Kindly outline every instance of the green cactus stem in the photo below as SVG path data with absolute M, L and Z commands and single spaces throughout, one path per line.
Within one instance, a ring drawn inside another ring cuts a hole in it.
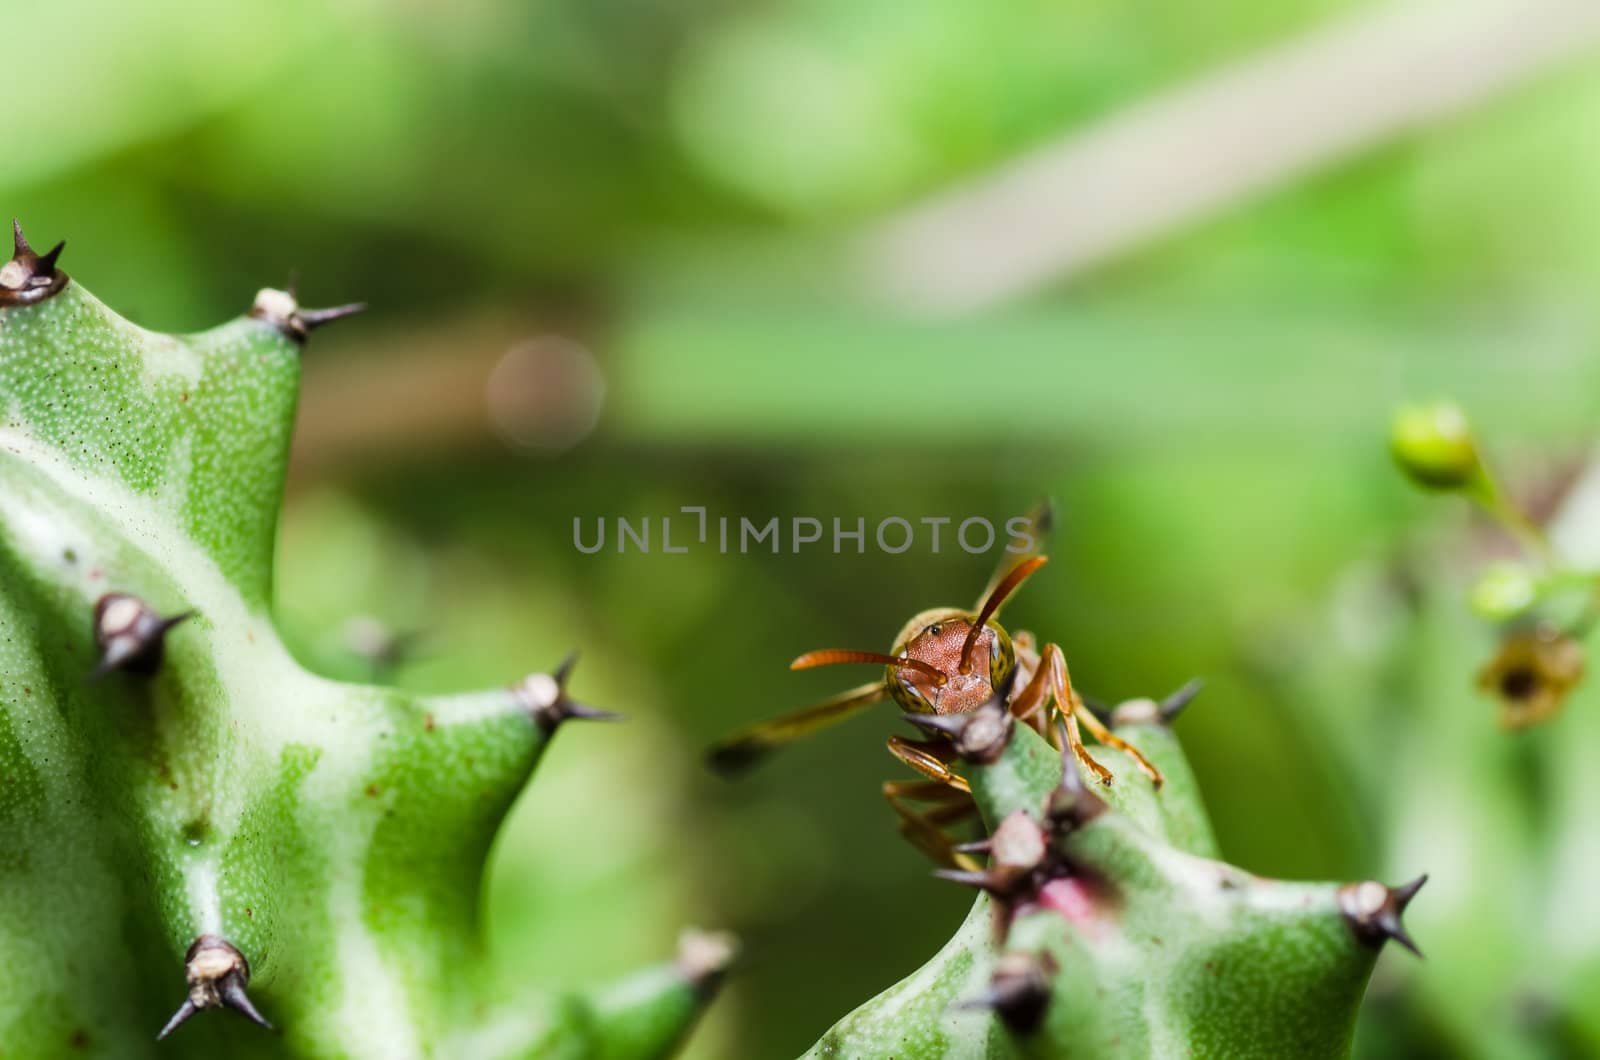
M 13 259 L 0 269 L 0 782 L 0 1056 L 40 1060 L 68 1056 L 383 1057 L 652 1057 L 671 1051 L 707 1000 L 732 949 L 721 939 L 690 934 L 680 959 L 595 993 L 537 994 L 488 977 L 478 913 L 484 859 L 501 822 L 565 720 L 607 716 L 570 698 L 571 662 L 505 689 L 438 697 L 324 679 L 302 669 L 280 641 L 270 617 L 274 541 L 304 343 L 313 329 L 356 309 L 303 310 L 291 292 L 262 291 L 249 315 L 197 336 L 154 335 L 120 318 L 58 269 L 59 247 L 39 256 L 17 229 Z
M 1111 786 L 1098 785 L 1079 761 L 1064 758 L 1031 728 L 1015 724 L 998 700 L 968 716 L 953 738 L 990 836 L 968 848 L 989 858 L 980 871 L 940 870 L 937 875 L 981 891 L 968 917 L 948 944 L 921 969 L 844 1018 L 806 1055 L 821 1058 L 893 1055 L 904 1060 L 939 1057 L 1339 1057 L 1350 1051 L 1357 1009 L 1383 943 L 1391 937 L 1415 950 L 1399 919 L 1424 879 L 1393 889 L 1371 881 L 1349 884 L 1279 882 L 1254 876 L 1221 861 L 1191 773 L 1168 723 L 1193 693 L 1193 687 L 1165 704 L 1134 700 L 1110 714 L 1115 732 L 1142 749 L 1167 777 L 1159 792 L 1112 747 L 1095 749 L 1117 777 Z

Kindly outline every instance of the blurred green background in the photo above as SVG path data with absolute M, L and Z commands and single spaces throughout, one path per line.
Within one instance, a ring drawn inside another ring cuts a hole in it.
M 1470 685 L 1493 636 L 1463 615 L 1473 557 L 1500 546 L 1458 507 L 1413 497 L 1383 452 L 1388 410 L 1406 396 L 1459 396 L 1516 480 L 1549 496 L 1583 458 L 1600 392 L 1600 68 L 1586 47 L 1531 62 L 1524 78 L 1347 147 L 982 305 L 934 313 L 890 296 L 904 277 L 862 271 L 884 217 L 993 176 L 1026 152 L 1057 148 L 1322 30 L 1383 16 L 1379 3 L 1245 2 L 702 0 L 81 2 L 10 7 L 0 200 L 40 246 L 68 238 L 67 269 L 112 306 L 151 329 L 198 330 L 235 314 L 295 270 L 311 305 L 366 299 L 371 312 L 313 341 L 280 558 L 280 617 L 302 651 L 336 672 L 360 672 L 343 642 L 359 614 L 424 637 L 397 680 L 433 690 L 508 681 L 582 647 L 575 692 L 630 716 L 627 727 L 565 733 L 498 846 L 487 902 L 497 954 L 536 956 L 551 984 L 595 981 L 666 952 L 685 921 L 737 930 L 746 958 L 687 1055 L 773 1058 L 802 1052 L 836 1017 L 918 966 L 959 922 L 968 901 L 897 837 L 877 785 L 900 772 L 882 748 L 892 711 L 815 738 L 736 785 L 701 769 L 703 747 L 737 725 L 812 701 L 870 674 L 786 671 L 793 655 L 822 645 L 881 648 L 913 611 L 972 600 L 993 560 L 919 542 L 909 553 L 580 554 L 572 520 L 662 518 L 692 504 L 729 517 L 1008 517 L 1051 495 L 1060 515 L 1048 566 L 1011 605 L 1007 622 L 1063 644 L 1079 685 L 1103 700 L 1166 692 L 1198 673 L 1209 687 L 1181 725 L 1229 859 L 1264 875 L 1333 878 L 1436 876 L 1414 911 L 1427 965 L 1385 955 L 1360 1037 L 1364 1055 L 1574 1054 L 1600 1047 L 1598 984 L 1600 854 L 1573 839 L 1598 797 L 1553 758 L 1595 745 L 1600 703 L 1583 693 L 1551 727 L 1513 739 Z M 1505 830 L 1557 851 L 1516 899 L 1540 918 L 1567 895 L 1566 918 L 1489 946 L 1460 879 L 1522 849 L 1448 846 L 1496 816 L 1481 793 L 1428 780 L 1504 761 Z M 1134 214 L 1218 161 L 1275 149 L 1242 112 L 1183 141 L 1154 141 L 1137 171 L 1160 174 Z M 1356 68 L 1333 106 L 1308 107 L 1297 124 L 1311 141 L 1379 91 Z M 1033 230 L 1021 206 L 970 253 L 1002 259 Z M 1516 19 L 1457 62 L 1469 79 L 1515 49 Z M 1582 8 L 1549 2 L 1526 25 Z

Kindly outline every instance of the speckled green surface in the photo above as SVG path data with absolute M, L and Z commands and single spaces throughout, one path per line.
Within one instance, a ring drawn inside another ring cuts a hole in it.
M 1379 950 L 1358 941 L 1340 910 L 1337 883 L 1283 883 L 1256 877 L 1213 858 L 1214 842 L 1191 774 L 1172 731 L 1154 723 L 1117 730 L 1159 764 L 1168 782 L 1157 792 L 1124 755 L 1105 747 L 1094 751 L 1118 778 L 1110 788 L 1099 787 L 1080 766 L 1080 778 L 1109 808 L 1057 844 L 1085 898 L 1072 916 L 1032 900 L 1015 903 L 1004 942 L 997 941 L 995 901 L 982 893 L 954 938 L 920 970 L 838 1022 L 807 1055 L 816 1058 L 892 1057 L 901 1060 L 1007 1057 L 1337 1057 L 1349 1054 L 1357 1010 Z M 1022 809 L 1041 821 L 1044 801 L 1061 780 L 1061 757 L 1030 729 L 1020 725 L 998 762 L 966 770 L 987 823 Z M 989 1010 L 959 1005 L 984 993 L 1001 953 L 1048 954 L 1058 966 L 1043 1023 L 1029 1034 L 1013 1033 Z
M 224 936 L 251 962 L 250 997 L 279 1030 L 273 1034 L 226 1010 L 202 1011 L 158 1047 L 161 1056 L 412 1057 L 655 1056 L 671 1050 L 705 999 L 682 969 L 669 963 L 592 997 L 523 996 L 515 984 L 483 981 L 478 906 L 483 861 L 502 818 L 528 782 L 549 736 L 512 689 L 434 698 L 325 680 L 303 670 L 281 644 L 268 613 L 273 542 L 298 385 L 300 349 L 269 322 L 247 317 L 191 338 L 152 334 L 129 324 L 73 282 L 47 302 L 0 309 L 0 898 L 0 1058 L 155 1056 L 155 1036 L 184 997 L 184 950 L 202 932 Z M 135 594 L 161 613 L 196 612 L 166 637 L 165 663 L 151 679 L 119 671 L 87 683 L 97 653 L 90 620 L 96 600 L 110 590 Z

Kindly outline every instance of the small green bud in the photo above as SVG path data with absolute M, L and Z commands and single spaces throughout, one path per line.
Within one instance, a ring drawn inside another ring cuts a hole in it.
M 1538 580 L 1528 568 L 1515 562 L 1497 562 L 1488 567 L 1473 586 L 1470 597 L 1472 607 L 1479 615 L 1492 621 L 1503 622 L 1519 616 L 1536 602 L 1540 588 Z
M 1391 451 L 1398 465 L 1414 482 L 1425 488 L 1439 490 L 1458 490 L 1475 486 L 1483 481 L 1483 470 L 1471 428 L 1463 411 L 1453 403 L 1406 404 L 1396 412 L 1391 429 Z

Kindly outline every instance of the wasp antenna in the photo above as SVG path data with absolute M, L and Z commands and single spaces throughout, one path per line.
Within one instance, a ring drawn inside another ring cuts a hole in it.
M 805 653 L 791 662 L 790 669 L 798 670 L 843 663 L 871 663 L 906 669 L 912 669 L 930 676 L 941 686 L 946 683 L 947 677 L 940 669 L 921 660 L 875 652 L 838 649 L 825 649 Z
M 1030 576 L 1049 560 L 1044 556 L 1035 556 L 1021 562 L 1008 573 L 986 599 L 962 646 L 960 669 L 963 674 L 971 671 L 971 654 L 980 633 L 1008 596 L 1013 592 Z

